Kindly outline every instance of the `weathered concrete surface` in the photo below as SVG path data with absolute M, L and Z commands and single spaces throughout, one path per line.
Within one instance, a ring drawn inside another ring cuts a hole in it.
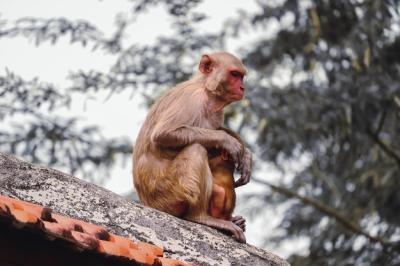
M 49 168 L 34 165 L 20 160 L 12 156 L 0 153 L 0 194 L 16 198 L 50 207 L 56 212 L 103 226 L 114 233 L 129 237 L 133 240 L 146 241 L 163 247 L 167 257 L 176 258 L 201 265 L 285 265 L 289 265 L 286 261 L 271 253 L 250 245 L 238 243 L 228 236 L 208 227 L 182 220 L 155 210 L 129 201 L 109 191 L 71 176 Z

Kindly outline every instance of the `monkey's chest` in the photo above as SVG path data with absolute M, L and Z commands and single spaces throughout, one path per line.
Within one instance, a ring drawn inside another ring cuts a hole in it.
M 224 119 L 224 116 L 222 112 L 220 113 L 215 113 L 205 117 L 207 118 L 203 120 L 202 120 L 199 126 L 199 127 L 213 129 L 217 129 L 221 127 L 223 123 Z

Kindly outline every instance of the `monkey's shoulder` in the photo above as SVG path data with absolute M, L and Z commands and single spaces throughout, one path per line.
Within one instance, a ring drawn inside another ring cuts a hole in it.
M 203 110 L 205 105 L 206 97 L 204 94 L 204 90 L 199 89 L 192 86 L 179 86 L 173 88 L 169 90 L 155 102 L 152 108 L 152 111 L 161 115 L 168 113 L 172 115 L 178 115 L 176 114 L 184 115 L 193 114 Z
M 188 108 L 195 107 L 202 104 L 206 97 L 203 89 L 197 87 L 192 84 L 188 84 L 182 83 L 173 88 L 168 90 L 154 103 L 153 107 L 157 108 L 157 109 L 161 108 L 166 109 L 183 109 Z

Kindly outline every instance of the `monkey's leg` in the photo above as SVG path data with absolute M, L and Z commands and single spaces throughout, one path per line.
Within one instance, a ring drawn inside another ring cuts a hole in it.
M 246 221 L 244 217 L 240 216 L 236 216 L 232 217 L 232 214 L 234 207 L 235 196 L 227 191 L 222 187 L 213 183 L 211 202 L 210 200 L 210 208 L 209 213 L 212 217 L 232 221 L 236 225 L 240 227 L 244 232 L 246 228 Z
M 226 197 L 224 188 L 215 184 L 213 184 L 212 189 L 212 194 L 210 202 L 210 210 L 209 212 L 212 217 L 217 218 L 223 218 L 224 214 L 225 214 L 224 209 L 225 211 L 225 203 Z
M 188 205 L 188 211 L 184 217 L 185 219 L 212 227 L 218 229 L 229 232 L 234 235 L 235 239 L 240 242 L 246 242 L 245 237 L 242 229 L 236 225 L 231 221 L 227 221 L 220 219 L 214 218 L 207 214 L 212 191 L 213 178 L 208 163 L 208 158 L 206 149 L 201 144 L 194 143 L 184 148 L 173 161 L 170 167 L 171 171 L 170 171 L 177 180 L 177 185 L 182 189 L 186 196 L 186 201 Z
M 223 231 L 231 233 L 235 239 L 239 242 L 244 243 L 246 243 L 246 239 L 242 229 L 238 226 L 232 222 L 230 221 L 223 220 L 212 217 L 205 214 L 206 215 L 200 216 L 190 217 L 186 218 L 191 221 L 206 225 Z

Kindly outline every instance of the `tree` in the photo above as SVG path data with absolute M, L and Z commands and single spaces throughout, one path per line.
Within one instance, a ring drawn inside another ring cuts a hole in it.
M 22 103 L 18 109 L 2 104 L 2 119 L 18 113 L 27 113 L 36 117 L 29 129 L 38 128 L 49 133 L 53 127 L 38 126 L 43 119 L 31 112 L 39 102 L 50 109 L 65 104 L 70 94 L 108 90 L 112 92 L 147 87 L 146 92 L 142 92 L 150 104 L 160 91 L 188 77 L 201 51 L 208 49 L 224 49 L 232 39 L 244 44 L 240 50 L 250 74 L 248 81 L 248 100 L 230 108 L 226 123 L 239 131 L 252 146 L 260 165 L 264 160 L 273 163 L 286 177 L 282 182 L 273 184 L 260 177 L 254 179 L 266 187 L 264 192 L 248 194 L 245 198 L 253 203 L 251 213 L 257 213 L 268 204 L 289 206 L 280 225 L 284 232 L 267 240 L 273 241 L 304 236 L 310 239 L 309 256 L 293 254 L 290 259 L 293 265 L 325 264 L 330 265 L 394 265 L 400 262 L 399 246 L 400 222 L 397 214 L 400 204 L 399 187 L 400 154 L 399 129 L 400 108 L 399 63 L 400 35 L 398 30 L 400 5 L 397 1 L 389 0 L 382 1 L 364 0 L 257 1 L 258 11 L 243 10 L 230 17 L 222 31 L 216 34 L 197 30 L 207 16 L 195 10 L 202 1 L 196 0 L 134 1 L 132 16 L 139 16 L 143 11 L 162 4 L 171 16 L 174 33 L 168 36 L 161 36 L 154 45 L 123 45 L 121 39 L 127 26 L 132 20 L 120 19 L 116 33 L 109 38 L 102 37 L 101 31 L 87 22 L 73 22 L 63 19 L 23 19 L 13 25 L 4 24 L 0 32 L 2 38 L 22 35 L 34 38 L 39 43 L 50 40 L 56 42 L 62 35 L 71 34 L 72 40 L 93 46 L 118 55 L 118 59 L 108 73 L 89 71 L 74 72 L 70 77 L 75 85 L 61 92 L 55 88 L 34 81 L 26 82 L 10 72 L 0 79 L 0 93 Z M 51 145 L 32 145 L 27 134 L 17 135 L 14 130 L 2 131 L 0 146 L 15 154 L 32 154 L 30 160 L 43 160 L 48 157 L 33 154 L 50 154 L 46 163 L 55 164 L 67 153 L 71 165 L 112 163 L 112 155 L 121 152 L 127 154 L 126 141 L 110 141 L 99 147 L 101 156 L 90 156 L 94 142 L 93 136 L 98 132 L 93 128 L 79 132 L 62 130 L 68 122 L 74 124 L 74 120 L 56 120 L 61 132 L 57 138 L 45 133 L 44 141 L 61 145 L 60 154 L 51 153 Z M 69 143 L 70 136 L 78 136 L 76 142 L 84 148 L 75 154 L 59 143 Z M 288 178 L 287 165 L 302 160 L 302 169 Z M 36 130 L 25 130 L 33 134 L 32 140 L 37 141 Z M 39 89 L 27 91 L 27 86 Z M 31 91 L 42 92 L 32 96 Z M 249 136 L 257 136 L 253 142 Z

